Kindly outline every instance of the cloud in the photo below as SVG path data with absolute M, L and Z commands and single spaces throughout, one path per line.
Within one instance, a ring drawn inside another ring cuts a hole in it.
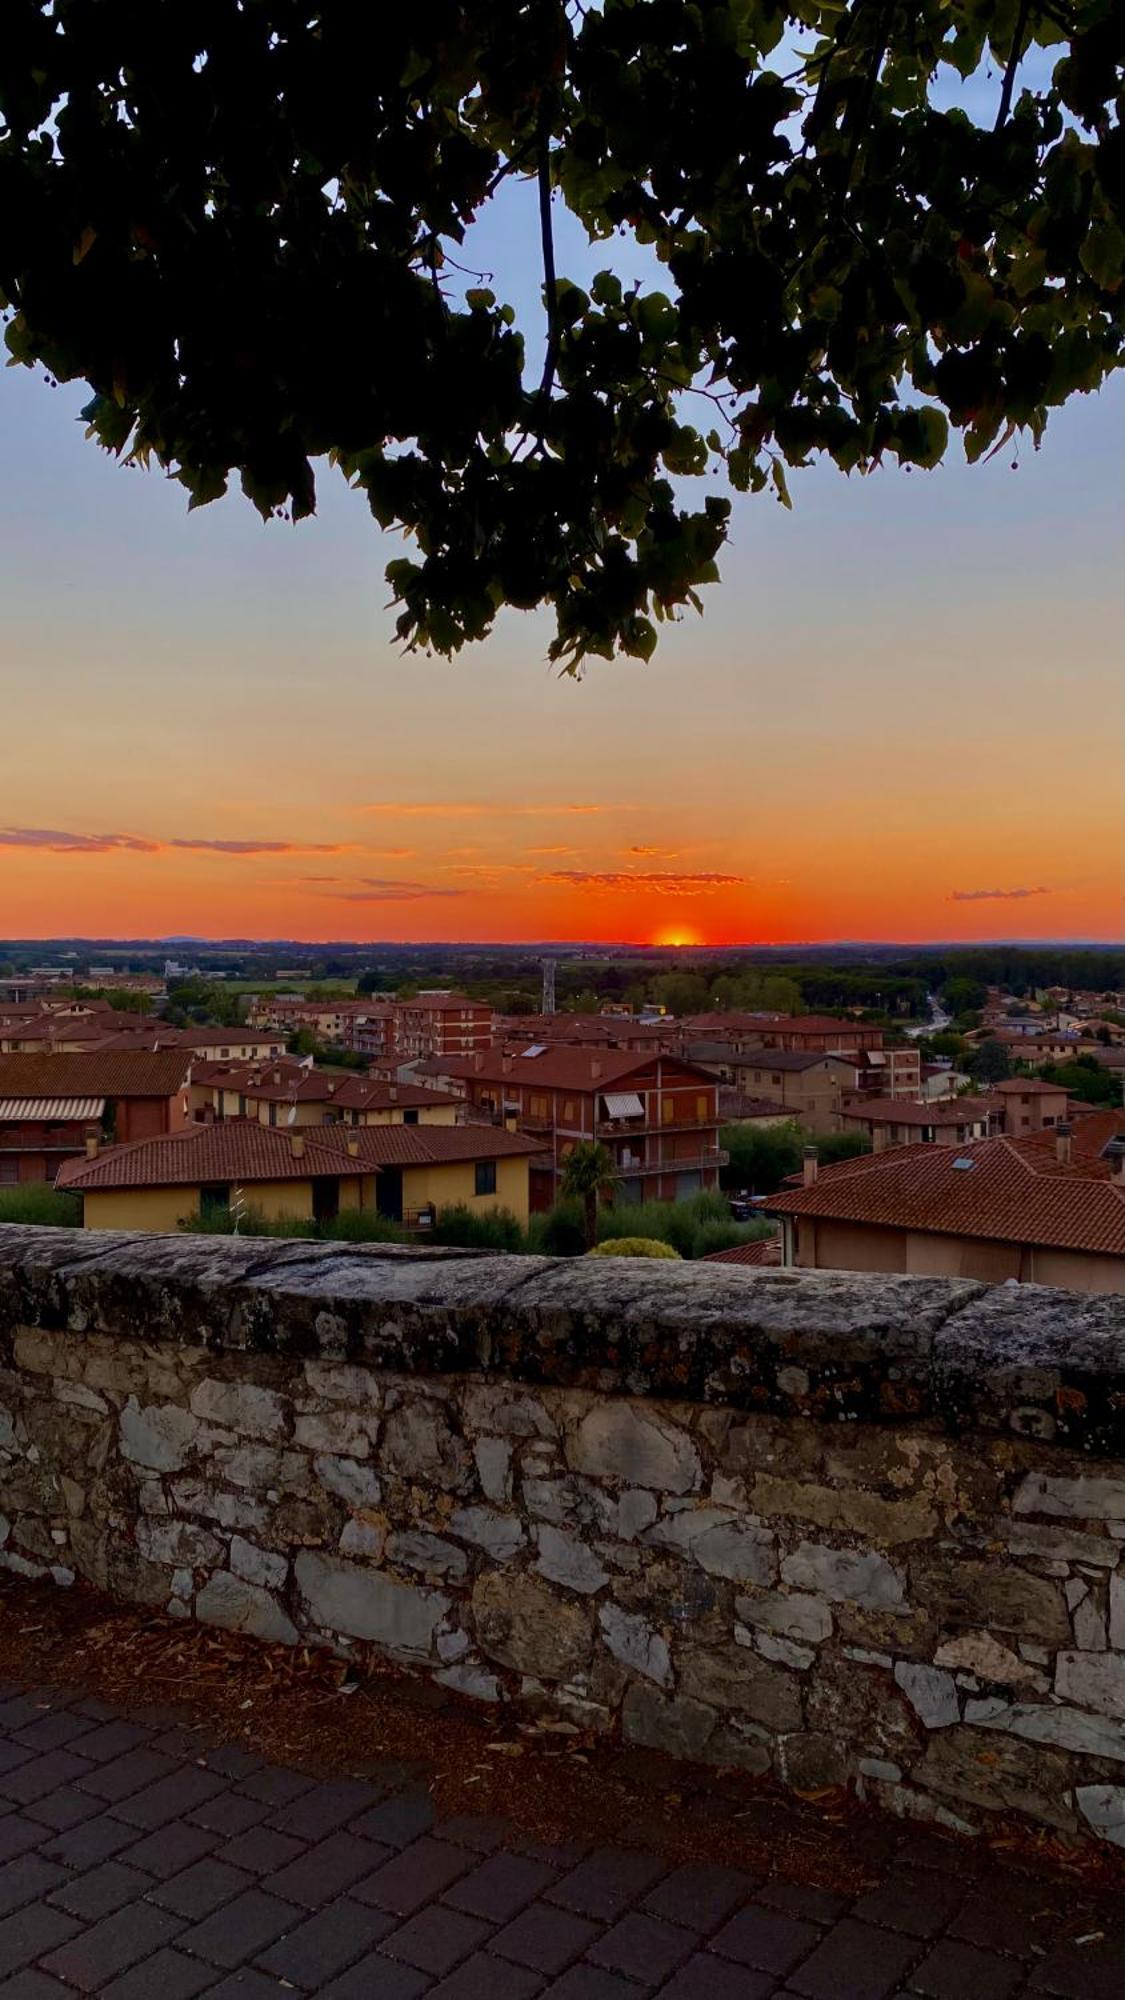
M 605 805 L 588 803 L 569 803 L 515 804 L 480 802 L 380 802 L 366 804 L 360 809 L 371 815 L 400 817 L 463 818 L 506 818 L 563 815 L 600 815 L 612 809 Z M 615 806 L 614 810 L 630 809 Z
M 1041 887 L 983 888 L 964 890 L 953 890 L 947 899 L 954 902 L 974 902 L 998 900 L 1023 900 L 1050 894 L 1050 889 Z
M 362 851 L 373 858 L 378 859 L 392 859 L 397 860 L 416 857 L 417 849 L 409 847 L 388 847 L 384 848 L 364 847 Z
M 166 845 L 171 849 L 217 853 L 236 856 L 254 855 L 320 853 L 335 854 L 351 851 L 351 843 L 302 842 L 289 840 L 184 837 L 171 839 Z
M 326 892 L 331 899 L 357 903 L 395 904 L 434 899 L 461 898 L 469 892 L 465 888 L 437 887 L 422 883 L 408 882 L 371 882 L 365 887 L 345 890 L 339 889 Z
M 652 858 L 671 859 L 676 858 L 684 850 L 645 844 L 635 844 L 624 850 L 627 854 L 642 858 Z
M 529 855 L 539 857 L 548 857 L 569 856 L 577 854 L 580 850 L 565 844 L 553 845 L 531 846 L 525 850 Z
M 61 854 L 103 854 L 113 851 L 123 851 L 153 853 L 159 851 L 159 843 L 142 837 L 123 833 L 73 833 L 54 829 L 11 827 L 0 830 L 0 846 L 38 850 Z
M 615 893 L 655 893 L 686 896 L 709 894 L 718 889 L 741 884 L 747 879 L 739 875 L 720 873 L 703 873 L 683 874 L 667 872 L 558 870 L 539 877 L 540 882 L 577 887 L 589 887 Z
M 452 872 L 459 877 L 484 881 L 494 881 L 504 876 L 531 874 L 535 872 L 535 863 L 489 863 L 485 862 L 471 865 L 461 865 L 454 867 Z

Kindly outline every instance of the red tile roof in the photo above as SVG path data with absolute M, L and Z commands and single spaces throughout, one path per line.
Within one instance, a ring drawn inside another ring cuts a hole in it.
M 1053 1095 L 1065 1094 L 1065 1086 L 1033 1078 L 1013 1078 L 998 1082 L 992 1087 L 995 1094 L 1018 1095 Z
M 1017 1140 L 1002 1137 L 971 1142 L 960 1147 L 908 1146 L 823 1168 L 814 1184 L 770 1197 L 769 1212 L 1121 1256 L 1125 1258 L 1125 1184 L 1113 1179 L 1113 1161 L 1102 1158 L 1102 1149 L 1125 1129 L 1125 1113 L 1111 1111 L 1081 1119 L 1075 1127 L 1069 1167 L 1057 1162 L 1055 1132 L 1048 1131 Z
M 377 1171 L 379 1167 L 423 1165 L 527 1156 L 542 1150 L 540 1142 L 529 1135 L 493 1127 L 371 1127 L 345 1131 L 334 1128 L 299 1129 L 293 1132 L 263 1126 L 252 1119 L 193 1125 L 176 1133 L 103 1149 L 93 1160 L 76 1159 L 61 1167 L 56 1185 L 80 1192 L 216 1183 L 259 1183 L 265 1181 L 350 1176 Z
M 170 1098 L 185 1084 L 190 1060 L 188 1053 L 105 1052 L 98 1051 L 0 1055 L 0 1094 L 4 1097 L 31 1097 L 102 1096 L 110 1099 L 141 1097 Z
M 895 1123 L 905 1125 L 943 1125 L 953 1127 L 987 1119 L 993 1107 L 987 1097 L 967 1096 L 921 1102 L 915 1100 L 872 1096 L 868 1098 L 854 1097 L 845 1099 L 842 1106 L 843 1116 L 878 1123 Z
M 779 1266 L 781 1261 L 781 1237 L 775 1236 L 768 1238 L 742 1243 L 726 1249 L 706 1254 L 701 1261 L 716 1262 L 726 1264 L 758 1267 Z
M 660 1059 L 694 1079 L 713 1085 L 715 1080 L 677 1058 L 660 1058 L 648 1052 L 593 1049 L 561 1044 L 542 1044 L 542 1054 L 533 1057 L 515 1053 L 513 1048 L 487 1051 L 478 1056 L 444 1058 L 429 1066 L 450 1077 L 468 1081 L 569 1090 L 580 1092 L 601 1091 L 652 1066 Z

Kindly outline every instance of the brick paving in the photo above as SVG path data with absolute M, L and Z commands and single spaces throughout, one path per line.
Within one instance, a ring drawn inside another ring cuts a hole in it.
M 724 1862 L 721 1821 L 716 1821 L 714 1863 L 677 1861 L 637 1846 L 541 1848 L 495 1818 L 463 1815 L 438 1824 L 426 1788 L 391 1764 L 370 1778 L 315 1780 L 163 1718 L 118 1716 L 105 1703 L 0 1684 L 0 2000 L 62 2000 L 75 1993 L 120 2000 L 261 2000 L 287 1992 L 336 2000 L 785 2000 L 1124 2000 L 1125 1896 L 1005 1862 L 993 1851 L 889 1822 L 870 1843 L 876 1882 L 851 1901 L 821 1888 L 751 1875 Z

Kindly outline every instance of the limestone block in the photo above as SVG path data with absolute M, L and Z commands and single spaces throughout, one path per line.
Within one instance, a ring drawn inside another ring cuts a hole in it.
M 267 1525 L 270 1510 L 267 1505 L 246 1495 L 229 1493 L 201 1479 L 184 1479 L 172 1482 L 170 1490 L 173 1503 L 179 1513 L 200 1515 L 227 1529 L 237 1528 L 259 1532 Z
M 138 1549 L 150 1561 L 190 1569 L 213 1566 L 223 1560 L 224 1546 L 213 1534 L 193 1523 L 169 1519 L 142 1517 L 136 1524 L 135 1534 Z
M 1033 1664 L 986 1632 L 974 1631 L 960 1634 L 942 1643 L 935 1652 L 935 1665 L 972 1674 L 985 1681 L 1016 1686 L 1027 1685 L 1046 1693 L 1048 1684 Z
M 1037 1514 L 1083 1521 L 1125 1521 L 1125 1474 L 1117 1477 L 1097 1476 L 1066 1477 L 1047 1473 L 1028 1473 L 1021 1482 L 1013 1502 L 1016 1515 Z
M 130 1462 L 157 1471 L 176 1471 L 186 1463 L 200 1430 L 199 1417 L 175 1405 L 139 1407 L 135 1397 L 130 1397 L 120 1412 L 120 1455 Z
M 382 1406 L 383 1394 L 380 1379 L 371 1369 L 340 1362 L 307 1361 L 304 1365 L 304 1375 L 312 1396 L 318 1402 L 340 1402 L 367 1410 L 377 1410 Z
M 937 1516 L 926 1494 L 914 1494 L 908 1498 L 889 1500 L 856 1486 L 832 1488 L 760 1473 L 753 1482 L 750 1499 L 754 1512 L 768 1519 L 789 1518 L 855 1534 L 884 1548 L 929 1538 L 937 1525 Z
M 397 1530 L 389 1536 L 386 1545 L 386 1559 L 395 1565 L 415 1570 L 432 1579 L 462 1578 L 468 1566 L 464 1551 L 455 1544 L 437 1535 L 420 1530 Z
M 744 1624 L 800 1641 L 816 1644 L 830 1636 L 833 1628 L 832 1613 L 823 1599 L 797 1591 L 787 1592 L 772 1592 L 756 1597 L 740 1597 L 736 1599 L 736 1612 Z
M 905 1694 L 911 1706 L 927 1729 L 945 1728 L 960 1721 L 960 1707 L 956 1684 L 951 1674 L 937 1667 L 915 1662 L 898 1661 L 894 1669 L 894 1678 Z
M 481 1487 L 488 1500 L 500 1503 L 510 1501 L 512 1492 L 512 1446 L 509 1439 L 498 1437 L 481 1437 L 474 1443 L 473 1454 Z
M 235 1574 L 247 1582 L 258 1585 L 267 1590 L 280 1590 L 284 1585 L 288 1575 L 288 1562 L 283 1555 L 262 1549 L 237 1534 L 230 1542 L 230 1567 Z
M 313 1622 L 322 1629 L 374 1642 L 393 1654 L 426 1658 L 432 1653 L 435 1631 L 450 1607 L 450 1600 L 440 1593 L 408 1584 L 375 1571 L 307 1549 L 300 1550 L 294 1564 L 296 1583 Z
M 1056 1692 L 1065 1700 L 1098 1713 L 1125 1720 L 1125 1657 L 1114 1654 L 1061 1651 L 1057 1657 L 1055 1682 Z
M 790 1672 L 774 1664 L 763 1661 L 738 1646 L 689 1647 L 679 1654 L 679 1687 L 685 1695 L 718 1711 L 742 1713 L 772 1730 L 798 1729 L 802 1721 L 800 1685 Z
M 557 1434 L 557 1425 L 541 1400 L 511 1384 L 474 1384 L 466 1389 L 463 1404 L 465 1424 L 470 1430 L 497 1434 L 513 1438 L 554 1438 Z
M 452 1516 L 448 1525 L 453 1534 L 481 1549 L 496 1561 L 508 1561 L 525 1542 L 525 1532 L 518 1517 L 487 1506 L 471 1506 L 458 1509 Z
M 371 1419 L 351 1410 L 331 1408 L 317 1413 L 297 1415 L 294 1427 L 294 1443 L 299 1449 L 360 1459 L 368 1457 L 371 1447 Z
M 1075 1753 L 1125 1763 L 1125 1725 L 1111 1719 L 1059 1704 L 1008 1703 L 994 1699 L 970 1700 L 965 1707 L 965 1722 L 972 1726 L 1019 1736 L 1029 1741 L 1052 1746 Z
M 381 1484 L 371 1466 L 346 1457 L 319 1455 L 313 1460 L 313 1468 L 317 1479 L 322 1486 L 352 1507 L 370 1507 L 378 1505 L 381 1498 Z
M 567 1680 L 588 1664 L 593 1646 L 589 1610 L 557 1595 L 534 1576 L 491 1571 L 477 1579 L 472 1596 L 472 1612 L 478 1643 L 488 1657 L 521 1673 L 548 1681 Z
M 297 1644 L 299 1635 L 284 1609 L 266 1590 L 227 1572 L 216 1572 L 196 1597 L 195 1614 L 198 1619 L 230 1631 L 245 1632 L 271 1643 Z
M 190 1407 L 194 1415 L 202 1420 L 248 1436 L 276 1440 L 288 1435 L 292 1411 L 289 1401 L 272 1390 L 247 1382 L 208 1378 L 196 1384 L 190 1395 Z
M 608 1574 L 595 1554 L 582 1540 L 547 1523 L 541 1523 L 535 1531 L 539 1554 L 534 1569 L 548 1580 L 580 1594 L 588 1594 L 598 1591 L 608 1580 Z
M 624 1666 L 661 1686 L 667 1686 L 671 1679 L 671 1665 L 667 1642 L 643 1617 L 629 1612 L 616 1603 L 606 1602 L 599 1609 L 599 1624 L 604 1641 L 614 1658 Z
M 1032 1575 L 1007 1563 L 970 1562 L 951 1557 L 917 1562 L 910 1570 L 914 1597 L 921 1605 L 932 1607 L 943 1622 L 1018 1634 L 1054 1646 L 1065 1645 L 1071 1636 L 1065 1599 L 1058 1581 Z
M 1116 1650 L 1125 1651 L 1125 1574 L 1119 1573 L 1110 1578 L 1109 1593 L 1109 1645 Z
M 657 1749 L 676 1757 L 700 1759 L 716 1727 L 718 1717 L 712 1708 L 689 1697 L 664 1696 L 653 1687 L 637 1682 L 627 1688 L 622 1711 L 622 1726 L 625 1740 L 645 1747 Z
M 702 1477 L 698 1452 L 689 1434 L 629 1403 L 609 1401 L 593 1405 L 567 1442 L 567 1459 L 574 1469 L 596 1478 L 605 1478 L 629 1485 L 681 1494 L 697 1488 Z
M 432 1400 L 420 1398 L 400 1405 L 386 1417 L 381 1453 L 381 1469 L 413 1483 L 432 1485 L 447 1491 L 462 1491 L 469 1485 L 472 1460 L 465 1440 L 456 1434 L 442 1405 Z
M 904 1603 L 904 1584 L 902 1576 L 885 1558 L 874 1552 L 859 1553 L 803 1542 L 796 1551 L 782 1562 L 782 1580 L 806 1592 L 833 1600 L 848 1601 L 876 1609 L 895 1608 Z
M 1075 1799 L 1080 1812 L 1097 1834 L 1114 1845 L 1125 1848 L 1125 1787 L 1101 1784 L 1076 1787 Z

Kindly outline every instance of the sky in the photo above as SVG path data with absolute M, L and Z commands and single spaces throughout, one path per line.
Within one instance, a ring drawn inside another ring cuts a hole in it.
M 704 592 L 705 614 L 664 629 L 652 662 L 594 661 L 578 683 L 547 666 L 548 617 L 506 613 L 491 639 L 450 663 L 398 650 L 382 570 L 404 545 L 374 528 L 361 497 L 323 466 L 315 519 L 264 524 L 239 495 L 187 515 L 184 489 L 159 474 L 121 467 L 85 440 L 76 414 L 89 392 L 10 367 L 0 381 L 0 937 L 193 935 L 375 940 L 571 939 L 725 943 L 1122 936 L 1123 381 L 1053 414 L 1038 454 L 1027 444 L 970 469 L 959 454 L 931 474 L 885 468 L 865 480 L 822 465 L 790 474 L 792 513 L 766 495 L 737 498 L 720 584 Z M 470 258 L 497 270 L 497 293 L 532 311 L 537 291 L 531 190 L 513 185 L 474 235 Z M 560 270 L 582 281 L 603 261 L 560 223 Z

